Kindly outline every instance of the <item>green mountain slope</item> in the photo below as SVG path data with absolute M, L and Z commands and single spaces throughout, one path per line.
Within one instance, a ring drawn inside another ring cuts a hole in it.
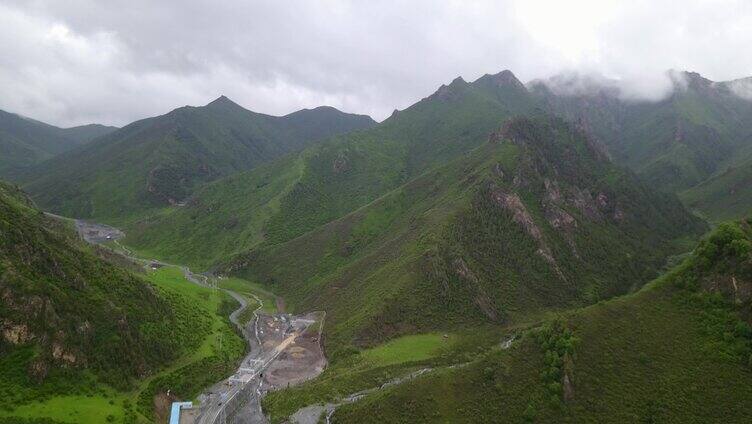
M 0 111 L 0 175 L 5 177 L 17 175 L 25 168 L 90 141 L 95 138 L 116 130 L 116 128 L 93 124 L 69 128 L 60 128 L 11 113 Z
M 719 221 L 748 216 L 752 213 L 752 156 L 744 160 L 738 160 L 723 171 L 715 174 L 710 178 L 680 194 L 682 201 L 691 209 L 696 210 L 712 220 Z
M 2 333 L 0 340 L 4 378 L 3 388 L 8 390 L 7 384 L 32 385 L 27 389 L 34 390 L 34 385 L 49 380 L 58 383 L 77 373 L 88 372 L 117 387 L 127 387 L 130 380 L 149 374 L 175 357 L 183 349 L 181 336 L 172 333 L 179 325 L 168 301 L 141 279 L 96 257 L 88 246 L 83 246 L 74 233 L 63 224 L 47 218 L 15 187 L 1 183 L 0 188 L 0 228 L 2 233 L 0 255 L 0 291 L 3 299 L 0 318 Z M 19 392 L 6 392 L 5 397 L 25 396 L 23 389 Z
M 670 72 L 674 82 L 673 92 L 666 99 L 655 102 L 620 100 L 618 88 L 594 85 L 590 90 L 564 94 L 555 93 L 544 84 L 535 84 L 533 89 L 548 109 L 571 120 L 583 122 L 597 138 L 603 141 L 616 161 L 633 169 L 652 185 L 667 191 L 677 192 L 698 184 L 726 165 L 736 152 L 748 147 L 749 137 L 752 133 L 752 102 L 736 94 L 733 89 L 733 82 L 716 83 L 692 72 Z
M 340 406 L 330 420 L 341 423 L 395 422 L 588 422 L 611 423 L 636 422 L 698 423 L 711 422 L 743 423 L 752 420 L 752 412 L 746 407 L 752 400 L 752 330 L 750 326 L 750 305 L 752 289 L 752 229 L 749 221 L 723 225 L 701 244 L 684 264 L 639 292 L 567 314 L 538 328 L 524 332 L 508 349 L 491 349 L 485 356 L 462 367 L 440 369 L 411 381 L 379 391 L 353 403 Z
M 263 244 L 229 263 L 224 269 L 261 282 L 283 296 L 292 310 L 326 309 L 327 352 L 335 360 L 355 346 L 372 345 L 400 334 L 451 329 L 485 322 L 508 323 L 523 322 L 549 310 L 586 304 L 634 289 L 654 275 L 671 249 L 671 239 L 699 234 L 705 226 L 688 215 L 676 198 L 658 194 L 640 183 L 632 174 L 611 165 L 583 135 L 560 120 L 544 117 L 533 119 L 514 119 L 473 151 L 409 181 L 359 209 L 289 241 Z
M 491 131 L 498 127 L 500 120 L 511 115 L 531 111 L 532 103 L 526 89 L 508 70 L 493 76 L 488 75 L 472 83 L 458 79 L 407 109 L 399 112 L 372 129 L 343 135 L 306 150 L 298 157 L 291 157 L 225 180 L 221 180 L 197 192 L 183 208 L 173 208 L 158 216 L 148 218 L 128 228 L 128 243 L 155 256 L 206 267 L 260 243 L 274 244 L 294 238 L 355 210 L 431 168 L 446 162 L 486 142 Z
M 312 142 L 339 132 L 368 127 L 374 124 L 369 117 L 347 114 L 328 108 L 305 110 L 281 118 L 247 111 L 223 96 L 205 106 L 179 108 L 165 115 L 135 122 L 88 145 L 47 162 L 25 177 L 27 182 L 25 186 L 41 206 L 65 215 L 118 221 L 182 201 L 202 184 L 230 174 L 248 169 L 302 148 Z

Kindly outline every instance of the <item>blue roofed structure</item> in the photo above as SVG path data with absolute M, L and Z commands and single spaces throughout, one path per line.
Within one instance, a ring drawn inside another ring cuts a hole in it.
M 172 424 L 180 424 L 180 419 L 181 409 L 192 408 L 193 406 L 192 402 L 173 402 L 171 408 L 170 420 L 169 423 Z

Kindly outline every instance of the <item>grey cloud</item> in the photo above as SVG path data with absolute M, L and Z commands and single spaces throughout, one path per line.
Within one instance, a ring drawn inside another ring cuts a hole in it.
M 402 109 L 459 75 L 470 81 L 483 74 L 511 68 L 523 82 L 573 70 L 603 81 L 617 81 L 623 96 L 634 98 L 659 98 L 674 86 L 664 70 L 671 68 L 696 70 L 713 79 L 733 79 L 752 74 L 752 58 L 741 54 L 752 41 L 750 8 L 745 1 L 685 1 L 679 9 L 674 2 L 634 2 L 588 1 L 555 2 L 511 0 L 495 2 L 425 1 L 289 1 L 285 2 L 184 0 L 180 1 L 8 0 L 0 5 L 0 108 L 57 124 L 70 125 L 94 121 L 118 124 L 161 113 L 185 104 L 204 104 L 222 93 L 250 109 L 275 115 L 324 104 L 382 119 L 396 108 Z

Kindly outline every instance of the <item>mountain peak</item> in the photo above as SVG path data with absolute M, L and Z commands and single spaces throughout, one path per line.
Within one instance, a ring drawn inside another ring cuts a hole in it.
M 467 84 L 465 80 L 460 76 L 458 76 L 451 82 L 449 86 L 458 86 Z
M 442 84 L 436 92 L 430 97 L 435 98 L 442 100 L 450 100 L 456 97 L 461 89 L 467 85 L 467 83 L 461 76 L 457 76 L 449 85 Z
M 495 86 L 502 87 L 509 87 L 520 88 L 525 89 L 524 85 L 513 73 L 513 72 L 507 69 L 500 72 L 496 74 L 486 74 L 481 77 L 474 82 L 489 83 Z
M 242 107 L 224 95 L 220 95 L 219 97 L 206 105 L 207 106 L 229 106 Z
M 668 71 L 668 75 L 675 87 L 686 89 L 688 88 L 697 90 L 698 89 L 705 89 L 713 85 L 714 83 L 697 72 L 689 71 L 680 71 L 672 69 Z

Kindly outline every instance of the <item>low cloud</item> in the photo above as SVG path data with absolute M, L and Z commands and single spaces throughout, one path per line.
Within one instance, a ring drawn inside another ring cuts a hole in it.
M 752 78 L 743 78 L 745 79 L 740 79 L 729 82 L 728 85 L 732 92 L 744 99 L 752 101 Z

